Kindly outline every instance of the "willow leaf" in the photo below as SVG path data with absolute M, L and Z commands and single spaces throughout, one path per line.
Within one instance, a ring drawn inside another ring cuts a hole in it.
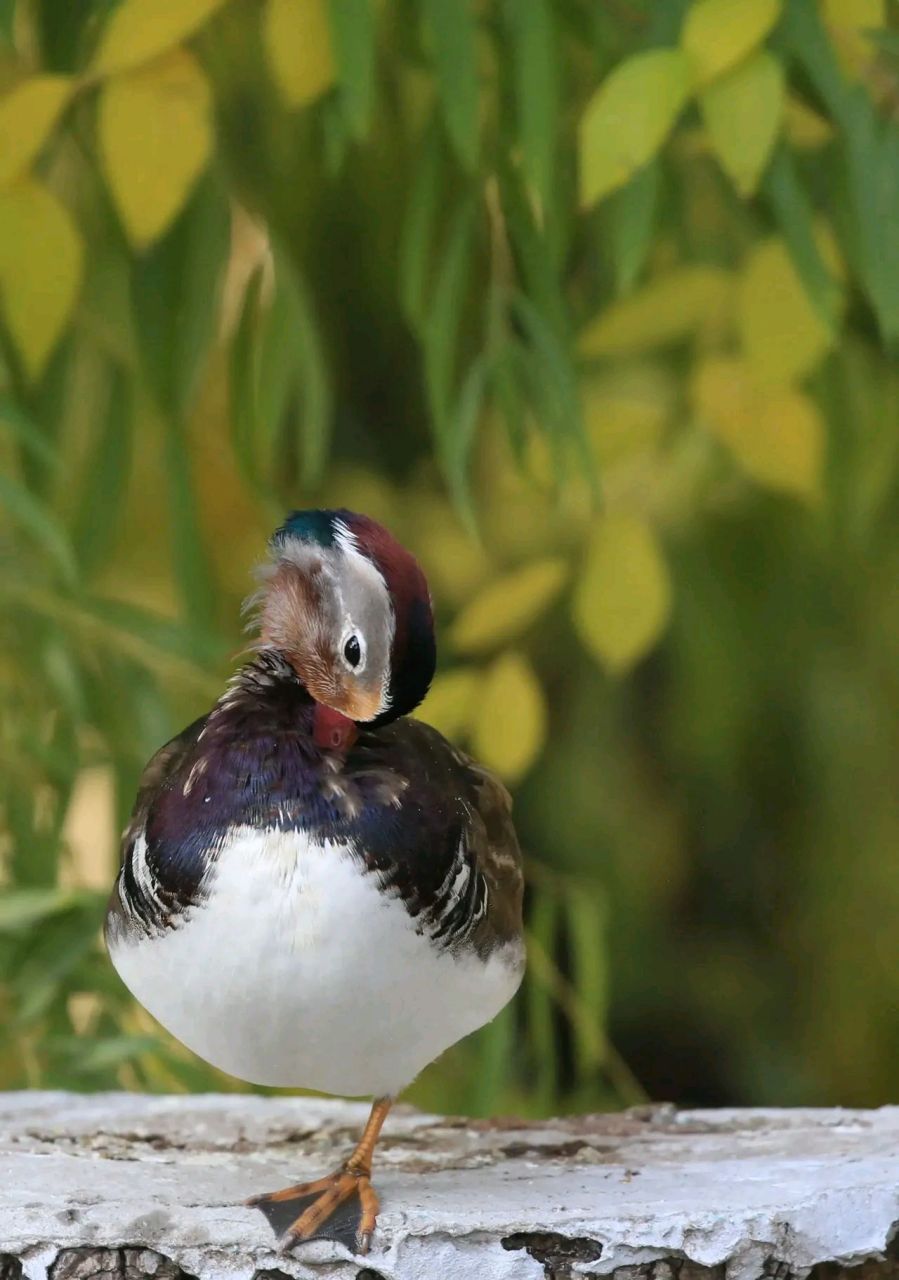
M 423 10 L 431 35 L 441 109 L 452 146 L 462 166 L 472 173 L 476 169 L 479 149 L 476 25 L 470 0 L 423 0 Z

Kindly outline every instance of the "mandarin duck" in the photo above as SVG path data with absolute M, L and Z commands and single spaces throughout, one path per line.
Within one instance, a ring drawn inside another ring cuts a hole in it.
M 174 1036 L 208 1063 L 247 1082 L 374 1098 L 370 1115 L 355 1150 L 339 1168 L 319 1180 L 252 1197 L 285 1247 L 314 1238 L 331 1238 L 362 1254 L 368 1251 L 379 1206 L 371 1181 L 372 1153 L 393 1098 L 446 1049 L 492 1019 L 514 995 L 523 975 L 521 860 L 506 790 L 493 775 L 410 714 L 424 697 L 435 670 L 435 638 L 429 590 L 419 563 L 379 523 L 344 509 L 294 512 L 272 536 L 258 591 L 250 597 L 256 634 L 247 657 L 214 707 L 159 750 L 146 767 L 122 845 L 121 866 L 108 908 L 105 933 L 111 961 L 133 996 Z

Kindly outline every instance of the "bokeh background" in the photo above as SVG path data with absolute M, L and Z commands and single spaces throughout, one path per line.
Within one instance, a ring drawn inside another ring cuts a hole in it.
M 0 789 L 0 1087 L 240 1089 L 169 1041 L 123 990 L 103 954 L 98 932 L 139 770 L 156 748 L 214 701 L 244 644 L 239 609 L 268 534 L 290 507 L 343 504 L 382 519 L 419 555 L 430 576 L 439 620 L 440 674 L 422 713 L 497 769 L 513 789 L 528 873 L 529 976 L 514 1007 L 426 1072 L 409 1096 L 429 1108 L 539 1114 L 660 1098 L 693 1103 L 881 1103 L 899 1096 L 899 373 L 899 7 L 862 0 L 0 0 Z

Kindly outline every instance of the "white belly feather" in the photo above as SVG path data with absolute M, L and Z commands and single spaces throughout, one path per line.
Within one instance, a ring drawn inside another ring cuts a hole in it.
M 456 958 L 418 934 L 402 903 L 379 892 L 375 881 L 341 845 L 312 845 L 302 832 L 265 833 L 239 827 L 222 850 L 211 874 L 206 902 L 190 910 L 188 919 L 159 937 L 110 940 L 111 961 L 132 993 L 161 1024 L 203 1059 L 238 1077 L 257 1084 L 303 1087 L 345 1095 L 395 1094 L 444 1050 L 491 1019 L 511 998 L 520 982 L 523 960 L 520 944 L 512 944 L 483 961 L 469 954 Z

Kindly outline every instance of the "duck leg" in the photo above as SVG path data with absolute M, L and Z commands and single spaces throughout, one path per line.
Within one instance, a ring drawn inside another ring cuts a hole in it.
M 260 1209 L 279 1238 L 280 1247 L 287 1249 L 297 1243 L 318 1238 L 331 1239 L 360 1254 L 367 1254 L 376 1223 L 379 1201 L 370 1180 L 372 1155 L 384 1122 L 392 1104 L 391 1097 L 375 1099 L 361 1137 L 351 1156 L 333 1173 L 315 1181 L 296 1185 L 275 1192 L 254 1196 L 246 1203 Z

